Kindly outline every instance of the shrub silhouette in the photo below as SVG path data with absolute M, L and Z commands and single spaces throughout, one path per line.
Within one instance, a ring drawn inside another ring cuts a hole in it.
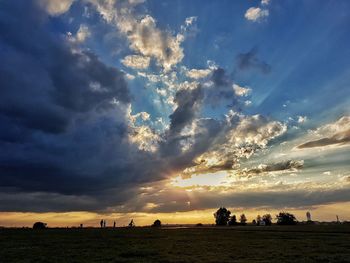
M 231 215 L 230 221 L 229 219 L 228 225 L 233 226 L 233 225 L 237 225 L 237 220 L 235 215 L 233 215 L 232 217 Z
M 35 222 L 33 225 L 33 229 L 45 229 L 47 226 L 47 224 L 42 222 Z
M 246 218 L 245 214 L 241 214 L 240 219 L 241 226 L 242 225 L 246 225 L 247 218 Z
M 277 215 L 276 216 L 277 220 L 277 224 L 280 225 L 293 225 L 297 224 L 297 221 L 294 215 L 286 212 L 281 212 Z
M 272 224 L 272 218 L 271 214 L 266 214 L 264 215 L 263 215 L 262 219 L 265 223 L 266 226 L 268 226 Z
M 155 220 L 152 226 L 153 227 L 161 227 L 161 222 L 158 218 L 157 220 Z
M 256 222 L 257 226 L 261 226 L 260 225 L 262 219 L 260 215 L 258 215 L 256 219 Z
M 215 220 L 216 225 L 219 226 L 223 226 L 227 225 L 228 222 L 230 217 L 231 212 L 224 207 L 220 207 L 214 214 Z

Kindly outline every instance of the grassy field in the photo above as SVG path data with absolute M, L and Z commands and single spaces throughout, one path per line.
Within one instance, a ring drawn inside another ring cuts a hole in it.
M 186 228 L 172 229 L 136 228 L 130 229 L 126 228 L 108 229 L 49 229 L 43 230 L 21 229 L 0 229 L 0 262 L 122 262 L 350 262 L 350 225 L 320 226 L 313 225 L 307 226 L 299 226 L 282 226 L 260 227 L 247 226 L 218 228 Z

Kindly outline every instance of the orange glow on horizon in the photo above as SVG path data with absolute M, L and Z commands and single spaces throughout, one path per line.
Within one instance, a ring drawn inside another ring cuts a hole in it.
M 49 227 L 77 227 L 82 223 L 85 227 L 89 226 L 98 227 L 101 219 L 107 220 L 107 226 L 111 226 L 115 220 L 118 226 L 125 226 L 133 219 L 137 226 L 142 226 L 151 225 L 156 219 L 160 219 L 163 224 L 195 224 L 199 223 L 208 224 L 214 224 L 214 219 L 213 214 L 216 209 L 207 209 L 205 210 L 199 210 L 184 212 L 162 213 L 145 213 L 141 212 L 129 213 L 104 213 L 106 214 L 91 212 L 63 212 L 65 213 L 55 212 L 38 213 L 30 212 L 0 212 L 0 226 L 11 227 L 32 227 L 33 223 L 37 221 L 42 221 L 48 224 Z M 338 214 L 340 221 L 350 221 L 350 202 L 345 202 L 319 206 L 319 207 L 311 209 L 285 209 L 285 210 L 294 214 L 300 222 L 306 219 L 306 212 L 310 211 L 312 216 L 312 220 L 317 221 L 335 221 Z M 275 214 L 283 209 L 235 209 L 228 207 L 231 212 L 237 216 L 243 213 L 247 216 L 249 222 L 256 218 L 258 214 L 262 215 L 270 212 L 274 219 Z

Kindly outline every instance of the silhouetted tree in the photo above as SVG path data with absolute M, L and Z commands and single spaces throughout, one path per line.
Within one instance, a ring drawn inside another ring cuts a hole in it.
M 158 218 L 157 220 L 155 220 L 152 226 L 153 227 L 161 227 L 161 222 Z
M 228 225 L 233 226 L 233 225 L 237 225 L 237 220 L 235 215 L 232 215 L 230 218 L 229 223 L 228 221 Z
M 242 225 L 246 225 L 247 218 L 246 218 L 245 214 L 241 214 L 240 219 L 241 226 Z
M 266 223 L 264 224 L 268 226 L 272 224 L 272 216 L 270 214 L 267 214 L 263 215 L 262 220 Z
M 219 226 L 223 226 L 227 225 L 228 222 L 230 217 L 231 212 L 224 207 L 220 207 L 214 214 L 215 220 L 216 225 Z
M 261 221 L 262 220 L 260 215 L 258 215 L 256 220 L 257 222 L 257 226 L 259 226 Z
M 45 229 L 47 226 L 47 224 L 42 222 L 35 222 L 33 225 L 33 229 Z
M 280 212 L 277 216 L 276 214 L 277 224 L 280 225 L 293 225 L 297 224 L 297 221 L 294 215 L 286 212 Z

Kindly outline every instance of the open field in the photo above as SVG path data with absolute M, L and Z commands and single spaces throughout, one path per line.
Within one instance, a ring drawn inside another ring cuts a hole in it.
M 43 230 L 21 229 L 0 229 L 0 262 L 350 262 L 350 225 L 299 226 L 282 226 L 260 227 L 247 226 L 218 228 L 212 227 L 204 228 L 164 228 L 160 229 L 150 228 L 136 228 L 130 229 L 126 228 L 108 229 L 49 229 Z

